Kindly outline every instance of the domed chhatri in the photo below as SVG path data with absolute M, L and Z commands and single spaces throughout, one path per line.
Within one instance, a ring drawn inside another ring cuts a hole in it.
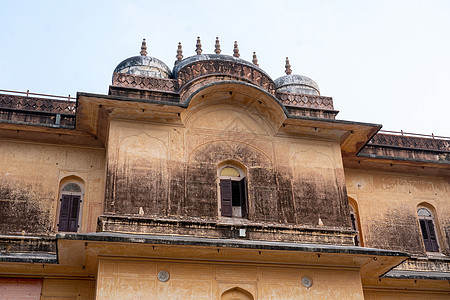
M 292 70 L 287 57 L 286 60 L 286 71 L 285 71 L 287 75 L 280 77 L 274 80 L 276 87 L 276 92 L 282 92 L 293 93 L 315 95 L 320 96 L 320 91 L 317 83 L 308 77 L 301 75 L 291 74 Z
M 171 81 L 172 91 L 180 90 L 195 80 L 202 80 L 207 77 L 218 76 L 223 80 L 223 76 L 232 76 L 226 78 L 232 78 L 250 83 L 260 87 L 274 95 L 278 92 L 281 96 L 283 93 L 294 94 L 306 94 L 316 96 L 320 96 L 320 91 L 316 82 L 309 78 L 302 75 L 292 74 L 291 66 L 287 57 L 286 60 L 286 75 L 274 80 L 259 66 L 258 59 L 254 51 L 251 62 L 240 58 L 239 48 L 236 40 L 234 44 L 232 56 L 223 54 L 218 36 L 216 37 L 214 45 L 214 54 L 204 54 L 200 37 L 198 37 L 195 46 L 195 55 L 184 58 L 181 42 L 177 44 L 176 58 L 173 70 L 170 70 L 165 63 L 153 57 L 147 55 L 147 47 L 145 39 L 143 40 L 140 53 L 140 56 L 133 56 L 123 61 L 115 68 L 113 78 L 113 86 L 131 87 L 135 88 L 138 84 L 140 88 L 155 89 L 145 77 L 157 80 L 162 79 Z M 156 89 L 162 88 L 159 84 Z M 290 95 L 285 95 L 282 97 L 287 97 Z M 164 85 L 169 84 L 165 81 Z
M 140 56 L 134 56 L 124 60 L 114 69 L 114 73 L 123 73 L 142 76 L 148 77 L 169 78 L 171 77 L 171 72 L 165 63 L 156 58 L 147 55 L 147 48 L 145 39 L 143 39 L 141 49 Z

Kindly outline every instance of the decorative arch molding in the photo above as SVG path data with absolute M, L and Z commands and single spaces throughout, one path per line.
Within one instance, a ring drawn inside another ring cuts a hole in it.
M 239 81 L 221 80 L 222 81 L 207 82 L 193 86 L 188 90 L 185 91 L 182 97 L 183 106 L 188 108 L 181 115 L 183 123 L 191 113 L 213 103 L 217 103 L 218 98 L 222 104 L 227 99 L 229 104 L 239 104 L 244 105 L 244 109 L 253 111 L 259 116 L 267 120 L 275 128 L 279 128 L 287 117 L 288 113 L 283 104 L 274 96 L 266 91 L 255 85 Z
M 168 197 L 169 183 L 168 154 L 168 148 L 167 144 L 168 134 L 165 133 L 160 136 L 153 136 L 144 131 L 136 130 L 135 134 L 123 138 L 116 147 L 117 155 L 114 162 L 117 165 L 109 164 L 113 169 L 116 182 L 111 188 L 108 195 L 108 204 L 111 208 L 126 214 L 134 214 L 153 215 L 164 214 Z
M 417 211 L 419 208 L 425 208 L 429 210 L 430 210 L 434 217 L 436 217 L 436 210 L 434 206 L 434 205 L 431 204 L 425 201 L 422 201 L 424 202 L 420 202 L 417 206 L 417 210 L 416 208 Z
M 179 91 L 180 97 L 182 103 L 186 103 L 192 93 L 201 88 L 210 84 L 215 83 L 227 81 L 251 85 L 254 86 L 259 86 L 250 80 L 241 77 L 228 74 L 207 74 L 195 78 L 191 81 L 181 87 Z
M 296 151 L 291 157 L 291 161 L 294 169 L 305 169 L 305 170 L 318 168 L 325 169 L 335 170 L 337 164 L 334 160 L 332 156 L 332 152 L 328 153 L 322 152 L 323 151 L 318 151 L 312 147 L 307 147 L 302 150 Z
M 273 167 L 272 158 L 262 150 L 250 144 L 234 140 L 216 140 L 216 141 L 204 143 L 197 146 L 188 153 L 188 163 L 193 162 L 205 162 L 205 155 L 211 163 L 218 165 L 224 161 L 229 161 L 231 157 L 242 156 L 242 159 L 246 159 L 247 161 L 241 160 L 243 161 L 238 163 L 244 168 L 250 167 L 252 162 L 268 167 Z M 208 157 L 208 153 L 213 155 Z M 231 160 L 234 161 L 238 160 Z
M 244 103 L 225 101 L 215 103 L 211 102 L 200 105 L 191 110 L 185 117 L 183 121 L 187 129 L 202 129 L 221 132 L 229 134 L 245 134 L 255 136 L 270 136 L 275 134 L 278 129 L 271 121 L 266 118 L 262 117 L 255 111 L 248 109 Z
M 248 291 L 242 288 L 238 287 L 234 287 L 234 288 L 229 289 L 222 293 L 221 298 L 221 300 L 254 300 L 254 296 Z
M 247 167 L 239 161 L 232 159 L 228 159 L 218 163 L 218 168 L 219 172 L 223 167 L 229 166 L 233 166 L 236 167 L 244 174 L 248 173 L 247 172 Z
M 141 132 L 141 133 L 125 137 L 120 141 L 117 148 L 118 150 L 119 160 L 126 157 L 133 158 L 133 156 L 136 156 L 144 158 L 153 158 L 166 159 L 168 150 L 167 141 L 163 140 L 160 138 L 151 135 L 146 132 Z
M 349 205 L 353 207 L 353 208 L 357 210 L 358 209 L 358 205 L 356 200 L 349 196 L 348 197 Z
M 69 175 L 60 179 L 59 188 L 61 190 L 63 185 L 64 185 L 69 182 L 77 182 L 84 186 L 83 187 L 84 189 L 85 182 L 86 181 L 82 178 L 76 175 Z
M 292 181 L 293 193 L 296 205 L 296 213 L 298 218 L 303 218 L 307 224 L 315 224 L 329 226 L 340 226 L 345 227 L 349 225 L 348 220 L 349 215 L 348 202 L 345 188 L 345 180 L 342 168 L 338 163 L 334 163 L 333 152 L 330 148 L 329 153 L 323 151 L 319 151 L 308 145 L 302 149 L 298 149 L 290 158 L 290 165 L 292 173 Z M 301 209 L 308 206 L 313 202 L 321 209 Z

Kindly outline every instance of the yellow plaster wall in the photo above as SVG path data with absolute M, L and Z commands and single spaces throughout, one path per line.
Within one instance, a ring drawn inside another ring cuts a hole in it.
M 41 297 L 40 300 L 95 300 L 95 280 L 82 280 L 60 279 L 44 279 Z
M 171 207 L 158 209 L 162 204 L 156 203 L 142 209 L 144 215 L 160 214 L 169 210 L 169 214 L 176 214 L 177 200 L 186 196 L 183 194 L 174 196 L 175 193 L 188 191 L 186 198 L 195 193 L 195 182 L 204 188 L 209 186 L 211 180 L 201 181 L 207 177 L 194 175 L 194 181 L 189 172 L 217 164 L 224 159 L 232 159 L 242 163 L 245 158 L 249 161 L 245 167 L 258 168 L 266 173 L 259 183 L 249 183 L 249 204 L 252 208 L 252 197 L 261 191 L 252 191 L 253 186 L 260 185 L 264 199 L 274 199 L 266 210 L 281 218 L 280 222 L 296 223 L 300 222 L 311 225 L 350 226 L 340 217 L 347 215 L 346 203 L 341 197 L 344 179 L 342 162 L 338 139 L 331 138 L 327 140 L 278 132 L 270 121 L 252 111 L 235 103 L 195 107 L 192 112 L 183 112 L 182 117 L 184 124 L 133 122 L 117 119 L 111 119 L 108 142 L 108 157 L 107 198 L 111 201 L 127 202 L 122 208 L 120 203 L 107 204 L 108 209 L 116 213 L 124 212 L 134 214 L 142 213 L 141 204 L 131 205 L 128 202 L 143 203 L 145 199 L 169 199 Z M 313 213 L 303 209 L 306 203 L 289 204 L 293 198 L 307 201 L 307 197 L 318 199 L 325 203 L 332 197 L 341 204 L 317 206 Z M 288 209 L 277 212 L 278 206 L 275 199 L 282 203 L 288 203 Z M 312 215 L 297 217 L 287 214 L 296 214 L 295 210 L 304 212 Z M 215 215 L 221 214 L 216 204 L 208 203 L 208 207 L 216 209 Z M 220 197 L 213 192 L 203 197 L 207 199 Z M 222 152 L 230 155 L 215 159 Z M 207 171 L 216 177 L 216 169 Z M 305 181 L 309 183 L 309 189 L 303 188 Z M 212 188 L 217 190 L 218 182 L 214 182 Z M 320 215 L 319 209 L 324 209 L 328 211 Z M 184 184 L 178 190 L 174 192 L 173 188 Z M 291 199 L 279 199 L 289 194 Z M 306 190 L 312 191 L 310 195 L 305 196 Z M 158 178 L 153 178 L 152 174 L 157 174 Z M 278 178 L 274 181 L 275 173 Z M 184 211 L 184 207 L 177 210 Z
M 355 200 L 358 206 L 361 229 L 365 247 L 375 247 L 405 251 L 415 254 L 425 254 L 424 248 L 417 215 L 418 204 L 425 203 L 434 208 L 436 228 L 438 232 L 440 248 L 443 253 L 449 254 L 447 237 L 450 233 L 450 185 L 448 179 L 438 177 L 422 176 L 415 174 L 381 172 L 347 169 L 345 171 L 348 196 Z
M 161 159 L 182 162 L 188 161 L 196 149 L 202 146 L 220 141 L 234 142 L 250 145 L 266 157 L 272 167 L 279 166 L 285 166 L 295 173 L 303 173 L 307 168 L 311 172 L 318 168 L 323 177 L 335 178 L 335 169 L 342 171 L 342 160 L 338 141 L 316 139 L 284 134 L 276 134 L 266 121 L 252 113 L 221 105 L 209 107 L 195 113 L 186 120 L 186 126 L 155 123 L 134 122 L 118 120 L 111 120 L 109 134 L 108 159 L 113 162 L 120 163 L 134 163 L 141 156 L 146 156 L 148 160 Z
M 450 298 L 450 292 L 446 293 L 447 292 L 420 291 L 398 291 L 394 290 L 382 291 L 368 290 L 364 290 L 364 300 L 389 300 L 393 299 L 400 300 L 411 300 L 415 299 L 418 300 L 429 299 L 438 300 L 442 299 L 442 300 Z
M 31 212 L 36 211 L 36 215 L 40 216 L 40 220 L 33 220 L 41 226 L 33 232 L 23 231 L 24 234 L 33 233 L 50 233 L 56 230 L 56 218 L 59 199 L 60 181 L 66 177 L 71 176 L 77 177 L 84 181 L 84 194 L 82 222 L 79 232 L 92 232 L 96 230 L 97 218 L 102 212 L 102 206 L 104 194 L 105 151 L 97 149 L 17 142 L 1 141 L 0 146 L 0 181 L 3 188 L 8 188 L 10 192 L 2 197 L 1 201 L 24 202 Z M 21 231 L 21 223 L 26 220 L 18 219 L 14 230 Z M 29 218 L 35 217 L 30 213 Z
M 124 260 L 108 258 L 100 258 L 97 285 L 97 299 L 219 299 L 224 292 L 237 287 L 251 293 L 254 299 L 363 299 L 363 294 L 359 272 L 355 269 L 326 269 L 291 266 L 287 267 L 254 265 L 225 264 L 181 262 L 142 260 L 134 259 Z M 157 273 L 162 270 L 169 271 L 170 279 L 166 282 L 160 282 L 157 278 Z M 303 276 L 309 276 L 313 282 L 312 286 L 308 289 L 300 283 Z

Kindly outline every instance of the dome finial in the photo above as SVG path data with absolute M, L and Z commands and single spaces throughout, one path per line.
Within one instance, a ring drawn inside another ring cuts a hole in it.
M 287 57 L 286 57 L 285 72 L 288 76 L 289 75 L 292 73 L 291 66 L 289 62 L 289 58 Z
M 238 45 L 236 40 L 234 43 L 233 56 L 238 58 L 240 56 L 239 51 Z
M 147 48 L 146 43 L 146 39 L 144 38 L 142 42 L 141 50 L 140 55 L 142 56 L 146 56 L 147 54 L 147 50 L 146 52 Z
M 257 66 L 259 66 L 257 56 L 256 57 L 256 52 L 253 52 L 253 54 L 252 63 Z
M 183 52 L 182 50 L 182 46 L 181 42 L 178 43 L 177 56 L 176 54 L 177 61 L 181 61 L 183 57 L 182 52 Z
M 220 38 L 216 37 L 215 46 L 215 52 L 216 54 L 220 54 L 221 52 L 219 39 Z
M 200 39 L 200 37 L 197 37 L 196 50 L 197 55 L 200 55 L 202 52 L 202 47 L 201 49 L 202 45 Z

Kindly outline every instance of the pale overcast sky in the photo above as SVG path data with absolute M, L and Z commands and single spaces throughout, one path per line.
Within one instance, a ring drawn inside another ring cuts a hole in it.
M 241 58 L 251 61 L 253 50 L 257 53 L 260 66 L 274 79 L 284 75 L 285 56 L 289 56 L 294 74 L 306 75 L 318 83 L 322 96 L 332 96 L 340 119 L 381 124 L 385 130 L 403 130 L 409 132 L 450 136 L 450 58 L 450 0 L 404 1 L 332 1 L 263 1 L 94 1 L 40 1 L 0 0 L 0 89 L 62 95 L 74 95 L 77 91 L 106 94 L 115 66 L 125 58 L 139 54 L 142 38 L 147 38 L 148 54 L 160 59 L 172 69 L 178 42 L 182 42 L 185 57 L 194 55 L 196 37 L 201 36 L 204 53 L 213 53 L 215 37 L 219 35 L 223 54 L 232 55 L 233 41 L 238 40 Z

